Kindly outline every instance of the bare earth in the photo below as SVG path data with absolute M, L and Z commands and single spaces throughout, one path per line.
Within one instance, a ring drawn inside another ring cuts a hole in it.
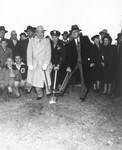
M 7 95 L 0 96 L 0 150 L 122 150 L 122 98 L 113 96 L 102 96 L 104 95 L 94 93 L 90 91 L 87 97 L 87 102 L 80 102 L 78 94 L 79 92 L 79 87 L 76 87 L 74 92 L 68 93 L 63 96 L 65 97 L 59 97 L 57 104 L 50 105 L 48 101 L 52 98 L 44 96 L 44 98 L 40 101 L 36 101 L 36 95 L 34 91 L 29 95 L 23 95 L 18 99 L 10 97 L 8 99 Z

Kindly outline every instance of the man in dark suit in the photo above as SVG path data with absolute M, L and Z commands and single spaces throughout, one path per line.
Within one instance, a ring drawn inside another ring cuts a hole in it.
M 71 28 L 71 33 L 73 37 L 73 40 L 68 43 L 67 48 L 67 53 L 66 58 L 68 70 L 71 70 L 71 74 L 70 72 L 69 77 L 65 83 L 65 85 L 62 89 L 62 91 L 63 93 L 66 89 L 69 82 L 72 78 L 77 80 L 78 79 L 74 77 L 74 73 L 79 72 L 80 76 L 81 87 L 80 98 L 84 102 L 87 94 L 90 81 L 90 66 L 89 68 L 90 62 L 89 63 L 90 56 L 90 52 L 91 44 L 89 39 L 88 36 L 83 36 L 80 34 L 80 30 L 81 31 L 77 25 L 73 25 Z
M 15 30 L 14 30 L 12 31 L 11 32 L 11 36 L 9 40 L 8 41 L 8 47 L 12 49 L 13 55 L 13 59 L 14 59 L 16 55 L 20 53 L 19 50 L 19 40 L 17 38 L 17 34 Z
M 27 64 L 27 50 L 28 44 L 31 39 L 34 35 L 34 28 L 31 26 L 27 26 L 27 29 L 23 31 L 27 33 L 27 38 L 24 40 L 20 42 L 20 54 L 22 59 L 25 64 Z

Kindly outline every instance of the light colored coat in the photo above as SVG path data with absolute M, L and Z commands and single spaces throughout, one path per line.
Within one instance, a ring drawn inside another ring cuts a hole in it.
M 51 61 L 51 48 L 49 39 L 45 38 L 41 39 L 41 42 L 38 41 L 40 40 L 37 37 L 33 38 L 32 38 L 29 42 L 27 50 L 27 64 L 28 66 L 32 65 L 34 69 L 32 70 L 28 69 L 27 82 L 31 84 L 33 86 L 43 88 L 44 86 L 44 82 L 46 86 L 45 80 L 46 81 L 45 79 L 44 72 L 42 69 L 43 65 L 46 64 L 47 64 L 48 67 L 47 68 L 46 73 L 48 82 L 48 86 L 51 86 L 51 82 L 50 73 L 52 68 Z

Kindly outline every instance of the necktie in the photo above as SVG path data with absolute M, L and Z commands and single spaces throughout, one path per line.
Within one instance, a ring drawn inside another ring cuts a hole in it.
M 78 59 L 78 64 L 81 64 L 81 49 L 79 40 L 77 38 L 77 44 L 76 48 L 77 46 Z

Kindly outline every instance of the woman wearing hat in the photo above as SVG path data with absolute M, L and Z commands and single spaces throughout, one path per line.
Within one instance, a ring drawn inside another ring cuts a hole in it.
M 101 73 L 102 66 L 101 62 L 102 64 L 102 59 L 101 48 L 99 35 L 95 35 L 90 39 L 94 42 L 93 43 L 91 51 L 91 56 L 90 60 L 91 64 L 90 65 L 92 74 L 92 78 L 93 90 L 96 92 L 98 92 L 100 87 Z
M 115 84 L 116 68 L 117 68 L 116 64 L 117 60 L 116 61 L 117 57 L 117 52 L 116 47 L 115 45 L 111 45 L 112 39 L 109 35 L 106 35 L 103 39 L 103 45 L 101 51 L 102 51 L 103 67 L 102 76 L 102 80 L 104 87 L 103 94 L 110 94 L 111 92 L 112 86 L 114 82 Z

